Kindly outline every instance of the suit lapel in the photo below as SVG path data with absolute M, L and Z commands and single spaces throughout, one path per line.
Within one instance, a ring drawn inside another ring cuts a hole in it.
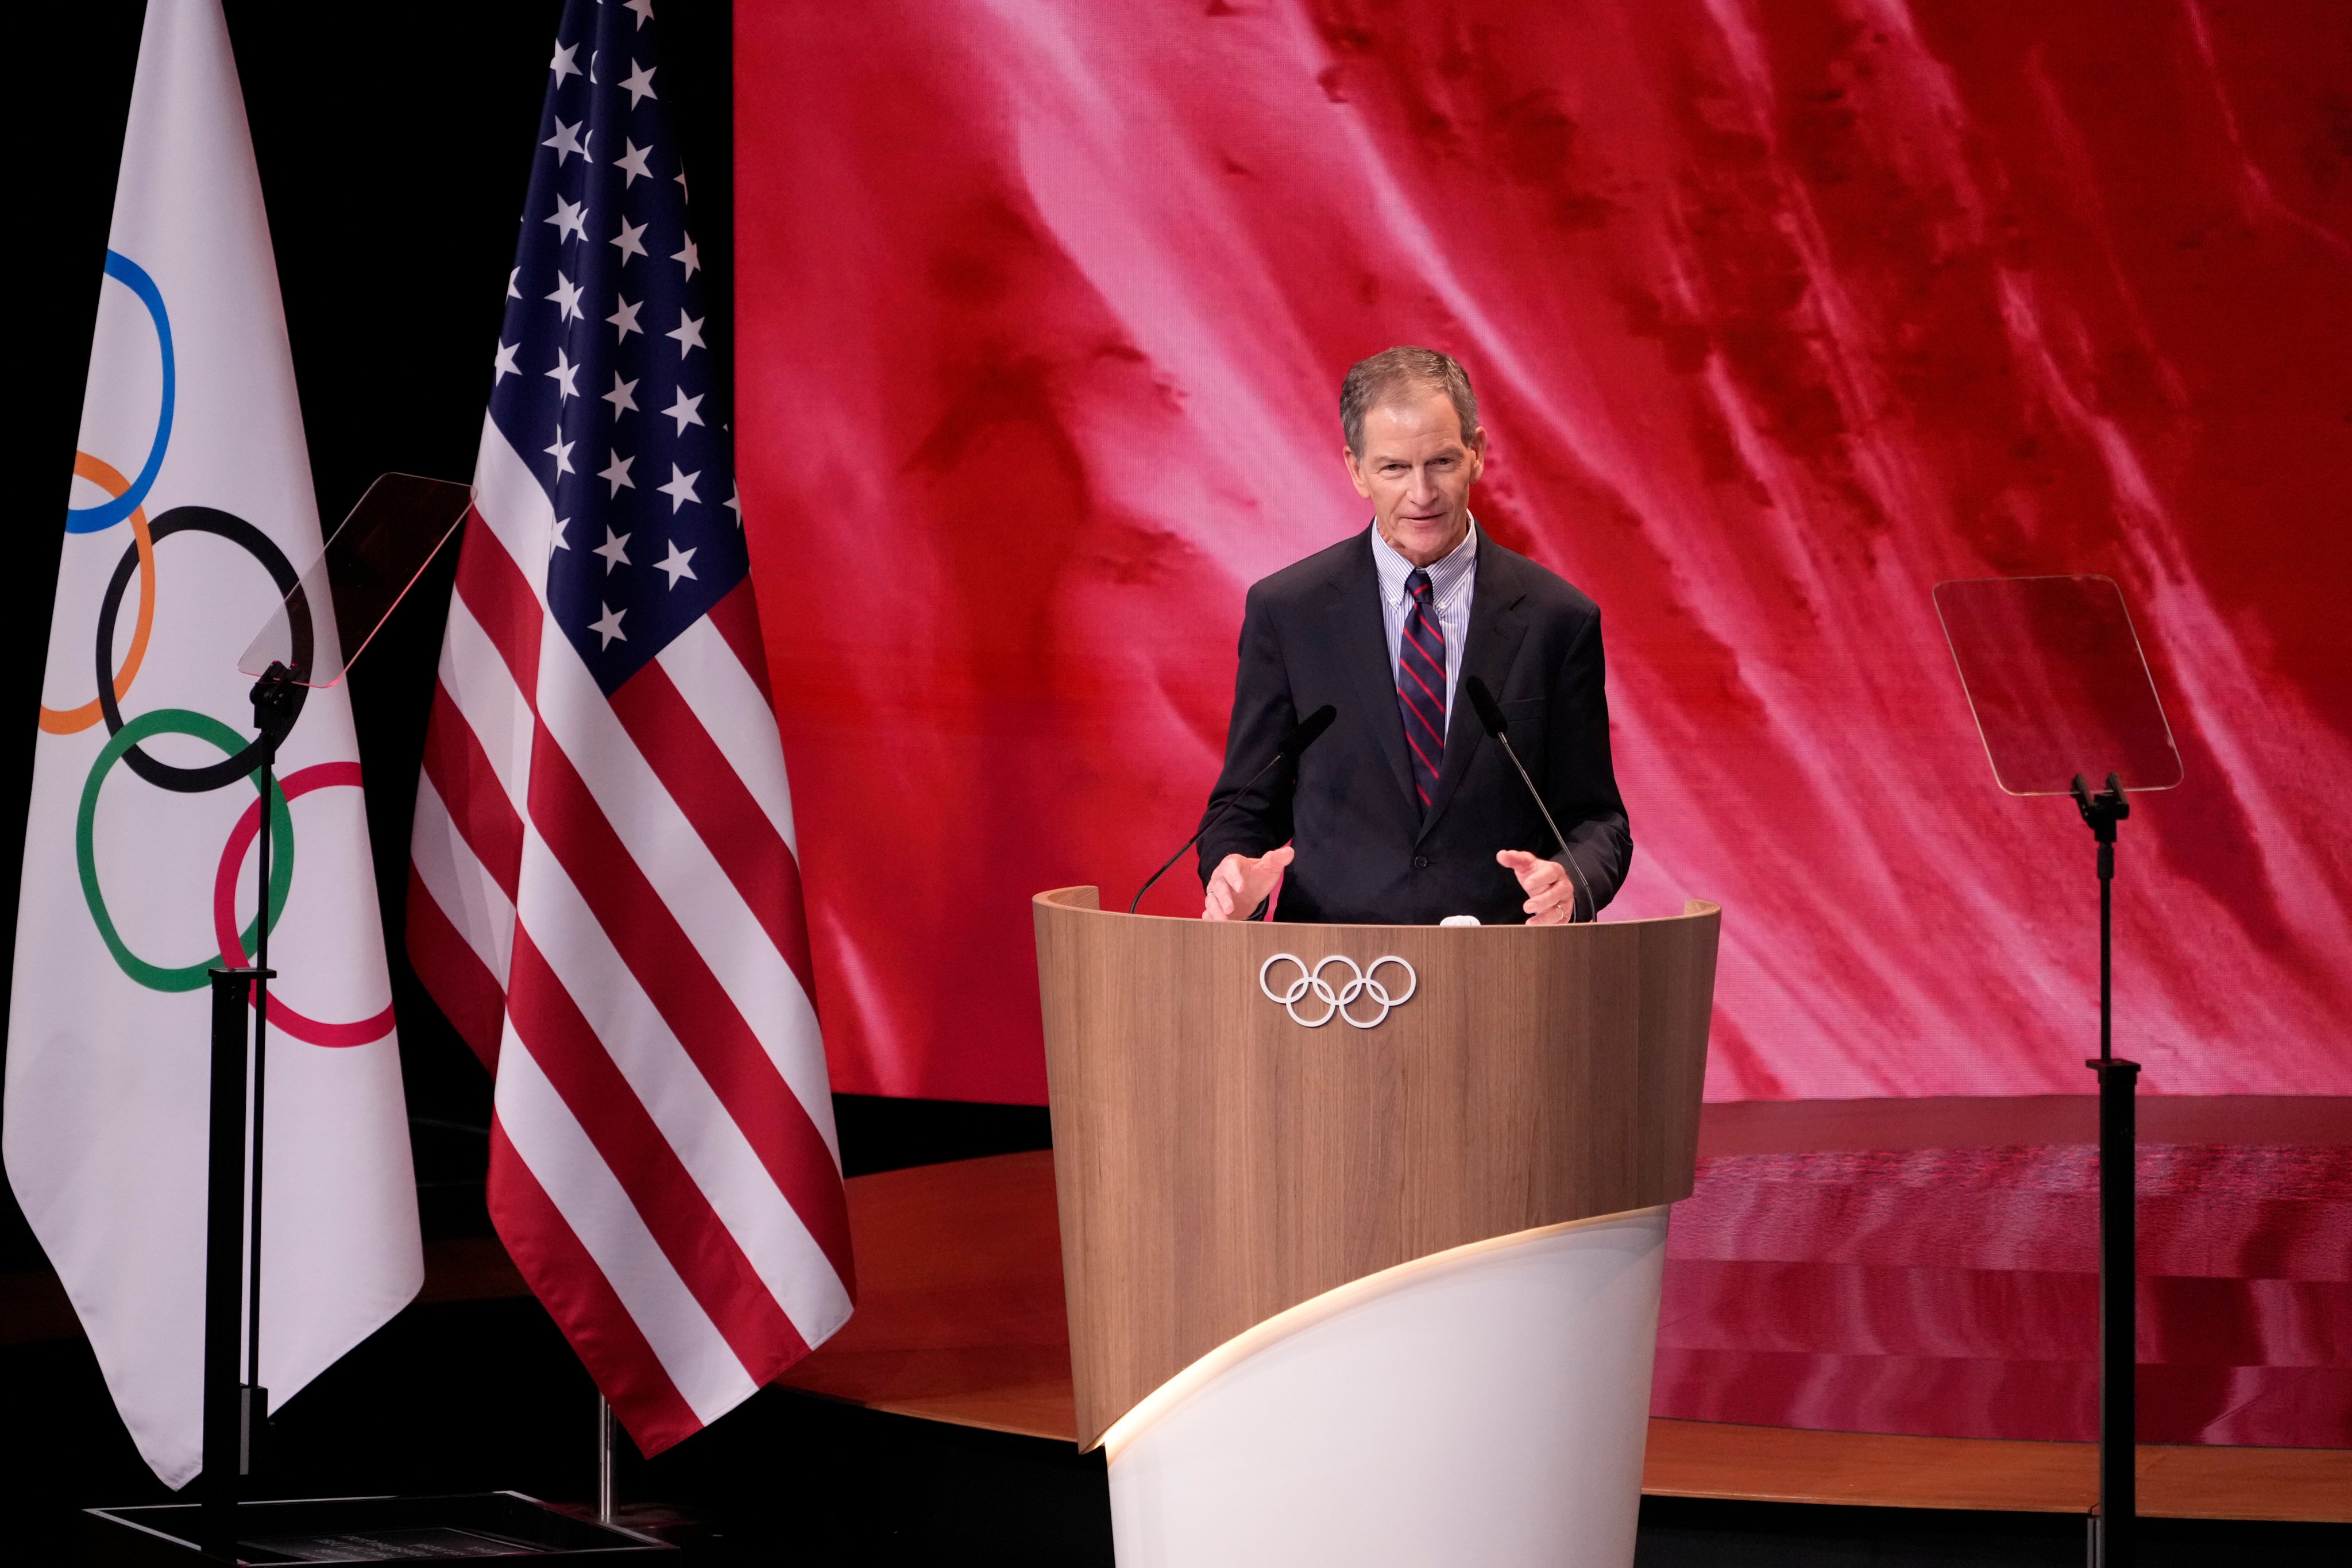
M 1449 722 L 1445 755 L 1436 795 L 1421 829 L 1423 838 L 1443 816 L 1486 736 L 1467 695 L 1467 683 L 1474 675 L 1499 695 L 1527 628 L 1517 607 L 1525 593 L 1515 557 L 1496 545 L 1483 531 L 1479 542 L 1468 631 Z M 1396 724 L 1402 742 L 1402 720 Z
M 1355 678 L 1370 726 L 1403 800 L 1417 812 L 1401 710 L 1388 656 L 1386 624 L 1367 529 L 1329 583 L 1329 605 L 1335 648 Z

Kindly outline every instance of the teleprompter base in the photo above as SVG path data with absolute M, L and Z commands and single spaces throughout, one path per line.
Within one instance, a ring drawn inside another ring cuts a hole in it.
M 251 1501 L 238 1504 L 237 1562 L 249 1564 L 337 1564 L 528 1557 L 606 1558 L 674 1552 L 673 1546 L 639 1532 L 575 1518 L 517 1492 L 497 1492 L 416 1498 L 390 1497 Z M 88 1510 L 83 1515 L 83 1561 L 99 1568 L 125 1568 L 226 1561 L 206 1554 L 197 1543 L 202 1505 L 187 1503 Z

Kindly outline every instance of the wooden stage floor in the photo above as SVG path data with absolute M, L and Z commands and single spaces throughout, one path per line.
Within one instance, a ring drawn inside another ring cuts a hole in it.
M 882 1411 L 1064 1441 L 1076 1440 L 1051 1154 L 1042 1151 L 919 1167 L 854 1178 L 848 1186 L 858 1273 L 859 1309 L 848 1326 L 783 1380 L 791 1386 Z M 1658 1495 L 1778 1501 L 2055 1512 L 2086 1512 L 2095 1498 L 2096 1453 L 2089 1444 L 1879 1435 L 1663 1419 L 1651 1422 L 1643 1489 Z M 2155 1517 L 2352 1521 L 2352 1450 L 2143 1445 L 2138 1453 L 2141 1511 Z

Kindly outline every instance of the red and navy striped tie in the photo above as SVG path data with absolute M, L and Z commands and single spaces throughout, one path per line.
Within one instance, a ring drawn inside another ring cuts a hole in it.
M 1406 579 L 1409 600 L 1402 628 L 1397 679 L 1417 795 L 1424 815 L 1434 797 L 1444 763 L 1446 723 L 1445 653 L 1443 629 L 1432 605 L 1433 586 L 1427 571 L 1416 567 Z

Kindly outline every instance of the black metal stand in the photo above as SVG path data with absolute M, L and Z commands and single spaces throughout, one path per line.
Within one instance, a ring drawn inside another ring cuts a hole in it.
M 678 1548 L 637 1529 L 587 1521 L 516 1492 L 468 1495 L 247 1501 L 237 1506 L 240 1549 L 252 1563 L 372 1564 L 423 1559 L 568 1560 L 593 1555 L 599 1563 L 665 1553 L 675 1562 Z M 236 1562 L 236 1556 L 200 1548 L 198 1517 L 209 1506 L 183 1503 L 84 1510 L 80 1562 L 91 1568 L 173 1568 Z
M 268 1411 L 268 1390 L 260 1384 L 260 1335 L 268 984 L 276 975 L 269 963 L 272 837 L 271 817 L 278 793 L 275 768 L 278 750 L 298 718 L 301 700 L 293 672 L 282 662 L 272 661 L 249 693 L 261 747 L 258 830 L 257 836 L 257 905 L 251 1092 L 252 1098 L 246 1379 L 240 1396 L 244 1439 L 244 1469 L 249 1474 L 258 1458 L 258 1447 Z
M 237 1535 L 237 1507 L 245 1478 L 252 1472 L 268 1404 L 258 1379 L 267 1047 L 270 872 L 276 752 L 299 709 L 293 672 L 274 661 L 250 692 L 260 749 L 255 962 L 248 967 L 211 970 L 212 1003 L 203 1419 L 204 1466 L 203 1545 L 208 1552 L 234 1562 Z M 254 1019 L 249 1057 L 244 1016 L 250 1002 Z
M 206 1552 L 233 1562 L 235 1556 L 236 1510 L 248 1447 L 243 1440 L 239 1300 L 244 1276 L 247 1053 L 246 1018 L 254 968 L 211 970 L 212 998 L 202 1436 L 205 1455 L 202 1540 Z
M 2094 795 L 2079 773 L 2072 783 L 2076 803 L 2097 844 L 2097 872 L 2100 882 L 2100 1055 L 2084 1064 L 2096 1074 L 2099 1085 L 2100 1346 L 2100 1458 L 2098 1505 L 2089 1522 L 2089 1568 L 2132 1568 L 2136 1561 L 2136 1093 L 2139 1064 L 2115 1058 L 2112 1049 L 2112 897 L 2117 824 L 2130 813 L 2118 775 L 2110 773 L 2105 789 Z

